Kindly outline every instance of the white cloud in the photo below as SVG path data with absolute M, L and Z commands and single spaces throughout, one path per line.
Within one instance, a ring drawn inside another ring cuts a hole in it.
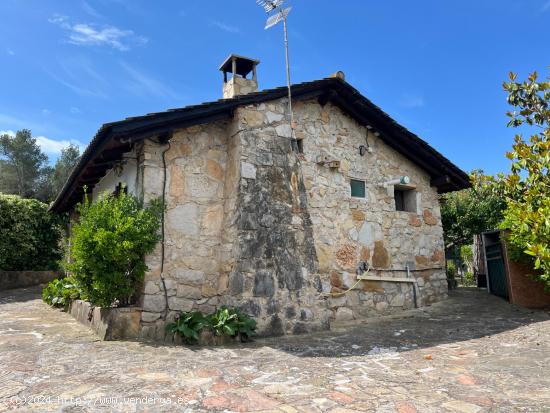
M 79 86 L 67 81 L 52 73 L 48 73 L 52 78 L 61 84 L 70 89 L 76 93 L 82 96 L 102 98 L 107 98 L 106 94 L 100 90 L 94 89 L 94 90 L 84 87 Z
M 126 71 L 130 78 L 126 84 L 126 89 L 138 96 L 154 96 L 162 98 L 166 98 L 181 99 L 177 93 L 160 81 L 140 71 L 121 60 L 120 65 Z
M 210 26 L 214 26 L 226 32 L 231 33 L 240 33 L 240 29 L 237 27 L 228 25 L 228 24 L 218 21 L 214 21 L 214 20 L 210 22 Z
M 44 136 L 33 136 L 36 140 L 42 151 L 47 154 L 52 155 L 59 155 L 61 152 L 61 150 L 67 147 L 71 144 L 78 146 L 82 153 L 86 146 L 80 142 L 76 140 L 55 140 L 48 138 Z M 15 136 L 15 132 L 12 130 L 7 130 L 3 131 L 0 131 L 0 135 L 6 134 L 11 136 Z
M 422 107 L 426 104 L 422 96 L 419 96 L 406 94 L 401 97 L 401 98 L 399 102 L 400 105 L 407 108 L 415 108 Z
M 42 151 L 48 154 L 60 154 L 62 149 L 67 147 L 71 144 L 75 145 L 79 147 L 81 152 L 85 149 L 85 145 L 80 142 L 76 140 L 56 140 L 50 139 L 44 136 L 36 136 L 37 144 L 41 147 Z
M 81 2 L 82 8 L 86 13 L 93 17 L 97 18 L 101 18 L 104 17 L 85 0 L 82 0 Z
M 73 114 L 80 114 L 83 112 L 77 107 L 71 107 L 70 109 L 70 113 Z
M 0 136 L 3 135 L 8 135 L 13 137 L 15 136 L 15 132 L 12 130 L 0 130 Z
M 132 30 L 123 30 L 113 26 L 104 26 L 100 28 L 96 25 L 91 23 L 72 23 L 67 16 L 55 15 L 48 22 L 57 25 L 67 32 L 68 37 L 66 41 L 74 45 L 91 46 L 107 46 L 122 51 L 128 50 L 135 45 L 144 44 L 148 41 L 145 37 L 136 35 Z
M 550 10 L 550 0 L 547 0 L 543 5 L 541 9 L 542 12 L 546 12 L 546 11 Z
M 59 61 L 60 70 L 56 68 L 56 71 L 48 70 L 47 73 L 55 80 L 79 95 L 87 97 L 108 98 L 108 94 L 104 91 L 109 89 L 109 83 L 93 68 L 93 64 L 86 57 L 76 57 L 66 58 Z
M 15 54 L 15 53 L 12 49 L 8 48 L 7 47 L 6 52 L 9 56 L 14 56 Z
M 47 116 L 51 114 L 52 113 L 51 110 L 45 108 L 41 110 L 42 114 L 45 116 Z

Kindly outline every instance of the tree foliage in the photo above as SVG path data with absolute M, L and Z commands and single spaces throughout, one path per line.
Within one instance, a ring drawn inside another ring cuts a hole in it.
M 29 130 L 24 129 L 19 131 L 13 136 L 6 134 L 0 136 L 0 156 L 4 159 L 0 159 L 0 170 L 1 174 L 0 187 L 0 192 L 18 195 L 25 198 L 35 197 L 42 177 L 47 170 L 43 169 L 47 167 L 48 157 L 43 153 Z
M 506 205 L 503 198 L 496 193 L 493 187 L 494 183 L 484 176 L 483 171 L 475 169 L 472 173 L 473 188 L 445 194 L 442 199 L 441 209 L 445 243 L 447 248 L 457 247 L 457 251 L 461 246 L 473 244 L 473 236 L 484 231 L 493 230 L 498 228 L 503 218 L 503 211 Z
M 52 195 L 52 199 L 59 193 L 73 169 L 80 159 L 80 152 L 78 146 L 71 144 L 67 147 L 62 149 L 59 158 L 58 158 L 52 171 L 50 179 Z
M 517 109 L 506 114 L 511 118 L 507 126 L 514 127 L 527 126 L 537 128 L 538 132 L 531 135 L 527 142 L 520 134 L 516 135 L 512 150 L 506 156 L 512 161 L 511 172 L 507 175 L 498 176 L 496 180 L 499 184 L 498 190 L 505 197 L 506 205 L 502 227 L 510 230 L 506 240 L 515 249 L 531 257 L 535 268 L 541 272 L 535 275 L 550 289 L 550 107 L 550 77 L 545 81 L 539 81 L 536 72 L 528 76 L 527 81 L 517 82 L 516 74 L 510 73 L 510 81 L 504 83 L 504 88 L 508 93 L 508 103 Z
M 0 194 L 0 269 L 8 271 L 23 270 L 52 270 L 57 268 L 57 262 L 62 256 L 59 245 L 62 233 L 59 217 L 47 212 L 47 205 L 33 199 L 24 199 L 18 196 Z
M 39 199 L 44 202 L 52 201 L 63 185 L 80 157 L 79 148 L 74 145 L 70 145 L 62 150 L 60 156 L 53 167 L 48 164 L 48 156 L 44 154 L 29 130 L 24 129 L 17 132 L 14 136 L 7 134 L 0 136 L 0 192 L 18 195 L 22 197 Z
M 163 207 L 159 201 L 152 202 L 150 206 L 144 208 L 138 199 L 122 192 L 117 196 L 105 195 L 93 203 L 85 202 L 78 205 L 76 209 L 80 216 L 78 221 L 72 228 L 70 255 L 66 268 L 73 276 L 76 283 L 82 292 L 92 304 L 104 307 L 128 304 L 137 286 L 142 280 L 147 267 L 144 261 L 144 255 L 152 251 L 159 239 L 159 230 Z

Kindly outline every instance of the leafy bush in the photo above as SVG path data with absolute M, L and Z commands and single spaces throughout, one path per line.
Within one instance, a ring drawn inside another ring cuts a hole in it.
M 222 306 L 213 313 L 208 316 L 209 324 L 216 335 L 220 336 L 225 335 L 233 337 L 239 334 L 242 338 L 246 339 L 252 336 L 256 327 L 256 321 L 235 308 L 229 308 Z
M 448 279 L 453 279 L 456 277 L 457 273 L 457 271 L 455 263 L 452 261 L 447 261 L 447 263 L 446 274 Z
M 142 280 L 147 268 L 144 261 L 144 255 L 152 251 L 159 239 L 159 230 L 163 208 L 159 201 L 153 201 L 150 206 L 144 208 L 138 199 L 122 192 L 118 196 L 108 195 L 101 196 L 98 200 L 92 203 L 86 201 L 78 205 L 76 209 L 80 216 L 78 221 L 72 228 L 72 244 L 69 252 L 70 258 L 65 265 L 66 270 L 71 273 L 82 292 L 93 305 L 108 307 L 130 303 L 137 286 Z
M 516 74 L 510 73 L 510 81 L 503 84 L 508 94 L 508 101 L 516 110 L 506 113 L 511 118 L 507 126 L 520 127 L 536 126 L 535 131 L 527 141 L 520 134 L 516 135 L 512 150 L 506 154 L 511 161 L 511 172 L 506 176 L 500 175 L 497 179 L 501 186 L 500 191 L 507 201 L 502 228 L 510 230 L 506 237 L 513 250 L 522 252 L 530 258 L 535 270 L 533 276 L 543 282 L 546 289 L 550 292 L 550 120 L 550 77 L 540 82 L 535 71 L 524 82 L 516 82 Z
M 464 273 L 464 277 L 462 281 L 462 285 L 466 287 L 471 287 L 476 285 L 473 272 L 467 271 Z
M 243 341 L 247 340 L 255 334 L 256 325 L 256 321 L 246 314 L 235 308 L 228 308 L 223 306 L 205 317 L 200 311 L 187 312 L 183 312 L 178 315 L 173 323 L 169 323 L 166 327 L 167 331 L 173 334 L 177 334 L 183 338 L 186 342 L 192 344 L 198 341 L 201 330 L 210 330 L 217 336 L 225 336 L 234 337 L 239 336 Z
M 445 244 L 447 248 L 458 247 L 456 253 L 461 246 L 471 244 L 474 236 L 485 231 L 497 229 L 502 221 L 503 217 L 503 211 L 506 206 L 505 199 L 493 191 L 495 184 L 492 180 L 484 175 L 482 170 L 473 170 L 471 174 L 472 188 L 460 191 L 447 193 L 442 196 L 441 211 Z
M 57 262 L 62 255 L 59 245 L 62 233 L 61 218 L 47 211 L 48 205 L 33 199 L 25 199 L 15 195 L 8 195 L 0 194 L 0 269 L 6 271 L 39 270 L 57 270 Z
M 72 277 L 67 277 L 65 278 L 52 280 L 42 291 L 42 298 L 49 305 L 57 307 L 67 307 L 70 303 L 73 300 L 81 298 L 80 291 Z
M 208 320 L 200 311 L 194 311 L 192 312 L 183 312 L 178 315 L 173 323 L 169 323 L 166 327 L 166 330 L 171 333 L 180 335 L 185 341 L 192 344 L 199 340 L 199 334 L 202 329 L 209 326 Z

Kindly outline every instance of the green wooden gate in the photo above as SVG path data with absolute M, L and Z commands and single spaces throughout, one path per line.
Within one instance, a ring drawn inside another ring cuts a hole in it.
M 507 277 L 503 257 L 502 248 L 499 242 L 495 244 L 489 245 L 486 248 L 487 271 L 489 278 L 489 287 L 492 294 L 508 299 Z

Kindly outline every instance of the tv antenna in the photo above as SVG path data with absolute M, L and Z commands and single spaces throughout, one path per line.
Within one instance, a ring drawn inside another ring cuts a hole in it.
M 270 15 L 267 19 L 265 29 L 266 30 L 276 25 L 280 22 L 283 21 L 284 40 L 285 54 L 286 72 L 288 95 L 288 105 L 289 121 L 291 133 L 291 139 L 295 142 L 294 133 L 294 121 L 292 109 L 291 88 L 291 83 L 289 59 L 288 44 L 287 21 L 287 17 L 292 7 L 283 8 L 284 0 L 256 0 L 256 3 L 259 5 L 269 14 L 275 11 L 275 13 Z

